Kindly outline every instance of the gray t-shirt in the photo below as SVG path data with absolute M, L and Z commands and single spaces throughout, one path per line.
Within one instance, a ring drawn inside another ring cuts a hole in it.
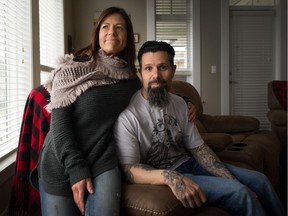
M 147 164 L 156 168 L 167 169 L 174 169 L 176 168 L 191 157 L 187 155 L 187 149 L 192 149 L 201 145 L 204 143 L 197 129 L 195 124 L 188 121 L 187 106 L 184 100 L 180 97 L 169 93 L 170 96 L 169 105 L 164 108 L 153 107 L 149 105 L 148 101 L 141 96 L 141 91 L 137 91 L 133 96 L 128 107 L 121 113 L 115 125 L 114 131 L 120 164 L 133 164 L 140 163 Z

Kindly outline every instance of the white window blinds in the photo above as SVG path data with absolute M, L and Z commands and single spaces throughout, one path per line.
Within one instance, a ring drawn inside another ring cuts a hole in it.
M 57 63 L 57 59 L 61 56 L 62 58 L 64 54 L 64 19 L 63 4 L 63 0 L 39 0 L 39 13 L 40 19 L 39 17 L 40 29 L 40 63 L 42 67 L 42 71 L 47 71 L 46 69 L 48 66 L 48 70 L 55 67 Z
M 10 1 L 4 0 L 0 0 L 0 159 L 17 147 L 22 117 L 27 96 L 31 88 L 31 9 L 30 0 L 16 0 Z
M 191 75 L 193 63 L 192 61 L 193 57 L 193 41 L 192 8 L 192 0 L 155 0 L 156 6 L 155 4 L 156 15 L 155 13 L 156 27 L 156 40 L 161 41 L 165 41 L 169 43 L 174 47 L 175 51 L 175 63 L 177 66 L 177 74 Z

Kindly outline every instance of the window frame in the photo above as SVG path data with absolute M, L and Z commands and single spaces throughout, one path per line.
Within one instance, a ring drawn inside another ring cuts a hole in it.
M 192 0 L 192 5 L 193 35 L 193 57 L 192 76 L 187 76 L 186 81 L 190 83 L 196 88 L 199 93 L 201 93 L 200 72 L 201 59 L 200 52 L 200 0 Z M 147 0 L 146 4 L 147 18 L 146 23 L 147 21 L 147 40 L 155 40 L 156 38 L 156 29 L 155 4 L 155 0 Z

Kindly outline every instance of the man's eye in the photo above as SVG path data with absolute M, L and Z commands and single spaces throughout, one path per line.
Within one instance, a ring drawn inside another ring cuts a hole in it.
M 167 66 L 165 65 L 163 65 L 158 68 L 162 71 L 167 70 Z
M 151 71 L 152 69 L 152 67 L 145 67 L 146 72 L 147 71 Z

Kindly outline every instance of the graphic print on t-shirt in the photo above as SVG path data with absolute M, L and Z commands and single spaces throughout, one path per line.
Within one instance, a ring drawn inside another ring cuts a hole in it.
M 152 132 L 151 143 L 151 148 L 147 152 L 146 158 L 148 164 L 153 166 L 156 168 L 168 168 L 177 161 L 185 154 L 184 145 L 183 134 L 179 125 L 176 119 L 168 114 L 164 114 L 164 119 L 158 119 L 154 127 Z

